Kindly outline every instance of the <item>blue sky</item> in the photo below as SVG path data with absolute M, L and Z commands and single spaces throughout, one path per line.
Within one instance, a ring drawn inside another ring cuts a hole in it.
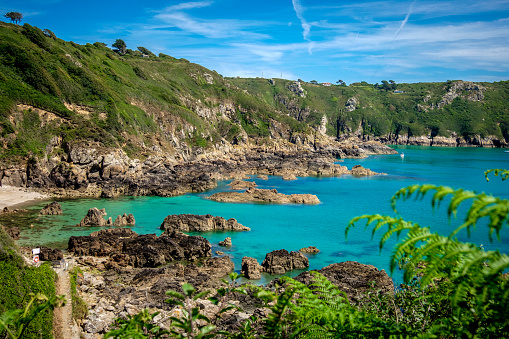
M 146 47 L 156 54 L 160 52 L 195 62 L 226 76 L 278 78 L 311 80 L 334 83 L 340 79 L 349 83 L 361 81 L 376 83 L 382 80 L 394 80 L 399 83 L 441 81 L 460 79 L 474 81 L 496 81 L 509 79 L 509 0 L 480 1 L 476 0 L 344 1 L 278 0 L 237 1 L 231 0 L 197 1 L 128 1 L 106 0 L 99 1 L 23 0 L 10 1 L 0 0 L 0 13 L 15 11 L 24 13 L 24 21 L 38 27 L 51 29 L 59 38 L 82 44 L 100 41 L 110 45 L 118 38 L 124 40 L 129 48 Z

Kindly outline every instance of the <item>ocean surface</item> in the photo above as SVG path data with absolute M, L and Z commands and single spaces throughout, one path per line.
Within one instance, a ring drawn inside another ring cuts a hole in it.
M 319 269 L 333 263 L 351 260 L 373 265 L 389 272 L 389 258 L 396 239 L 392 239 L 381 251 L 378 245 L 381 233 L 371 234 L 371 228 L 364 229 L 365 222 L 358 223 L 345 240 L 345 229 L 352 218 L 366 214 L 384 214 L 395 215 L 390 206 L 390 198 L 400 188 L 415 184 L 435 184 L 484 192 L 509 200 L 509 182 L 491 175 L 489 183 L 485 180 L 484 170 L 495 168 L 509 169 L 509 154 L 502 149 L 395 146 L 396 150 L 406 156 L 394 155 L 371 156 L 365 159 L 346 159 L 338 163 L 350 168 L 358 164 L 377 172 L 383 172 L 387 175 L 358 178 L 347 175 L 340 177 L 300 177 L 294 181 L 285 181 L 278 177 L 271 177 L 267 180 L 251 178 L 261 188 L 274 188 L 283 194 L 308 193 L 317 195 L 322 204 L 312 206 L 287 204 L 283 205 L 261 204 L 220 203 L 207 200 L 208 196 L 216 192 L 229 190 L 228 181 L 219 182 L 215 189 L 202 193 L 169 198 L 155 197 L 124 197 L 116 199 L 80 199 L 60 201 L 64 211 L 63 216 L 38 216 L 37 213 L 47 202 L 29 206 L 31 213 L 15 222 L 22 227 L 21 246 L 47 246 L 65 249 L 70 235 L 87 235 L 101 228 L 83 228 L 75 226 L 91 207 L 104 208 L 114 220 L 118 214 L 131 213 L 135 216 L 136 225 L 131 228 L 139 234 L 162 233 L 159 227 L 166 216 L 172 214 L 209 214 L 235 219 L 252 230 L 248 232 L 231 232 L 199 233 L 212 243 L 212 251 L 221 250 L 231 257 L 238 272 L 243 256 L 255 257 L 261 264 L 267 252 L 282 249 L 290 251 L 314 245 L 322 252 L 309 256 L 310 269 Z M 405 220 L 416 222 L 446 235 L 460 224 L 463 216 L 460 211 L 457 219 L 448 220 L 445 205 L 433 211 L 428 199 L 416 201 L 412 200 L 398 202 L 398 211 Z M 509 233 L 507 229 L 502 232 L 500 241 L 490 242 L 486 225 L 480 223 L 469 240 L 488 249 L 498 249 L 509 254 Z M 234 245 L 230 248 L 219 247 L 217 243 L 230 236 Z M 401 280 L 401 272 L 391 274 L 397 283 Z M 266 283 L 272 276 L 265 275 L 259 283 Z M 287 274 L 293 277 L 302 271 L 294 271 Z M 468 240 L 465 233 L 458 236 L 463 240 Z

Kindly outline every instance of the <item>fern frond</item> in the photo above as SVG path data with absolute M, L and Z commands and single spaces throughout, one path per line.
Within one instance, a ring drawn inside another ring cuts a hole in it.
M 486 180 L 489 181 L 488 175 L 491 173 L 492 173 L 496 176 L 500 176 L 503 182 L 509 178 L 509 170 L 503 169 L 491 169 L 484 172 Z

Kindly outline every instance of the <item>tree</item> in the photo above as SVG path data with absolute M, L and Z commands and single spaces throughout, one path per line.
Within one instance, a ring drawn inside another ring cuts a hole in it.
M 19 24 L 21 21 L 23 17 L 23 14 L 18 12 L 8 12 L 3 16 L 11 20 L 12 23 Z
M 154 56 L 154 55 L 151 51 L 144 47 L 141 46 L 136 48 L 144 55 L 150 56 Z
M 310 83 L 313 84 L 317 84 L 319 83 L 315 80 L 311 80 Z
M 347 84 L 342 80 L 338 80 L 336 83 L 341 86 L 345 86 Z
M 127 50 L 126 44 L 123 40 L 119 39 L 117 39 L 112 45 L 112 47 L 116 48 L 115 52 L 119 53 L 121 55 L 125 55 Z

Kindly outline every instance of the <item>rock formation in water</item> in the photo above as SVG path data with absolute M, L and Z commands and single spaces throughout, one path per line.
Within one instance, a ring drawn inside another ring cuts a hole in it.
M 196 232 L 223 231 L 250 231 L 250 228 L 246 227 L 239 223 L 233 217 L 227 220 L 222 217 L 209 215 L 201 215 L 182 214 L 178 215 L 168 215 L 160 226 L 160 229 L 167 231 Z
M 261 279 L 261 273 L 263 269 L 262 267 L 255 258 L 247 257 L 243 257 L 242 259 L 241 270 L 241 274 L 242 274 L 248 279 L 253 280 L 257 280 Z
M 62 205 L 55 201 L 51 203 L 46 205 L 39 213 L 41 215 L 61 215 L 63 214 Z
M 287 195 L 280 193 L 278 193 L 276 189 L 264 189 L 250 188 L 243 192 L 221 192 L 213 194 L 208 199 L 219 202 L 240 202 L 244 203 L 249 202 L 263 202 L 281 204 L 285 203 L 306 204 L 319 204 L 320 202 L 316 195 L 306 194 L 295 194 Z
M 277 274 L 281 275 L 288 271 L 296 269 L 303 269 L 309 267 L 309 260 L 302 253 L 294 251 L 290 252 L 284 249 L 273 251 L 267 254 L 264 260 L 261 265 L 263 268 L 264 272 L 271 274 Z
M 357 302 L 373 288 L 372 283 L 374 282 L 374 289 L 383 293 L 390 294 L 394 294 L 394 286 L 392 280 L 384 270 L 379 270 L 375 267 L 371 265 L 367 265 L 352 261 L 332 264 L 318 271 L 341 290 L 346 293 L 351 302 Z M 293 279 L 308 285 L 312 282 L 313 278 L 309 272 L 303 272 Z
M 319 253 L 320 251 L 319 249 L 314 246 L 308 246 L 310 247 L 302 248 L 299 251 L 303 253 L 314 254 Z
M 83 256 L 109 257 L 109 266 L 156 267 L 172 261 L 181 260 L 195 260 L 199 258 L 211 257 L 211 245 L 206 239 L 196 236 L 189 236 L 179 232 L 166 232 L 158 237 L 154 234 L 143 235 L 139 235 L 130 229 L 122 228 L 113 228 L 91 233 L 91 236 L 73 236 L 69 239 L 68 246 L 68 251 L 76 255 Z
M 218 244 L 220 246 L 227 247 L 231 247 L 233 245 L 232 242 L 231 237 L 229 237 L 225 238 L 222 242 L 221 240 Z
M 135 224 L 135 217 L 131 214 L 127 215 L 125 212 L 123 216 L 118 215 L 115 221 L 113 222 L 111 217 L 107 220 L 103 218 L 107 214 L 104 208 L 100 210 L 95 207 L 88 210 L 86 217 L 83 218 L 77 226 L 85 227 L 94 226 L 131 226 Z
M 255 182 L 238 180 L 233 180 L 229 185 L 232 190 L 240 190 L 252 187 L 256 187 L 257 185 Z

